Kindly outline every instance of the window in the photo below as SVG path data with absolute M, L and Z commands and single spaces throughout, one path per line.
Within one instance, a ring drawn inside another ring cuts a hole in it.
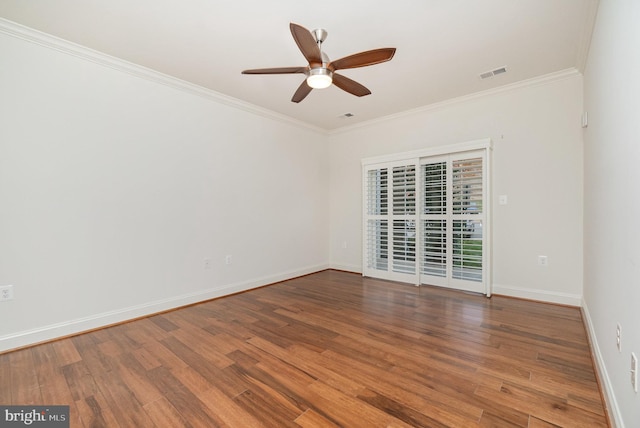
M 426 154 L 418 157 L 411 156 L 403 159 L 384 162 L 364 160 L 364 246 L 363 275 L 412 283 L 437 285 L 489 294 L 489 246 L 486 205 L 489 187 L 488 174 L 488 152 L 490 145 L 487 140 L 481 143 L 475 142 L 471 150 L 468 144 L 464 145 L 465 150 L 442 154 Z

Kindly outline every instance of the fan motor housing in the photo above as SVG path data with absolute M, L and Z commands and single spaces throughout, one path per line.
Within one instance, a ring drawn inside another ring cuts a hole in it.
M 316 42 L 321 43 L 325 40 L 328 34 L 328 32 L 324 29 L 316 29 L 311 32 L 315 38 Z

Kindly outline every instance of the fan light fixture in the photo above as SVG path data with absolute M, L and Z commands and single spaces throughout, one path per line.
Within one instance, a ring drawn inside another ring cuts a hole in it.
M 332 83 L 332 73 L 328 69 L 324 68 L 317 68 L 309 70 L 309 75 L 306 80 L 309 87 L 316 89 L 321 89 L 329 87 Z

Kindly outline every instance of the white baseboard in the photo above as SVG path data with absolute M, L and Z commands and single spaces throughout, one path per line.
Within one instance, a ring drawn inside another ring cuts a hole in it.
M 188 305 L 248 290 L 328 269 L 330 264 L 323 264 L 281 273 L 276 275 L 259 278 L 192 293 L 155 301 L 102 313 L 91 316 L 49 325 L 34 329 L 18 332 L 0 337 L 0 352 L 2 352 L 68 336 L 158 313 Z
M 605 403 L 609 417 L 610 422 L 613 428 L 624 428 L 624 423 L 613 391 L 613 387 L 604 362 L 597 339 L 595 331 L 586 302 L 583 302 L 582 307 L 583 318 L 586 324 L 586 328 L 592 353 L 594 357 L 600 382 L 600 386 L 603 390 L 603 394 Z
M 362 272 L 362 267 L 359 265 L 351 265 L 343 264 L 331 263 L 329 268 L 332 269 L 343 271 L 356 273 L 361 274 Z
M 553 292 L 545 290 L 522 288 L 512 286 L 497 284 L 493 284 L 492 289 L 492 294 L 496 294 L 501 295 L 551 303 L 580 307 L 582 303 L 582 296 L 577 294 L 564 293 L 558 292 Z

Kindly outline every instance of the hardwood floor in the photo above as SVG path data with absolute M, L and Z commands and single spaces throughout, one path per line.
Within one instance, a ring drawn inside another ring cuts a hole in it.
M 518 300 L 496 296 L 490 298 L 431 287 L 418 287 L 371 279 L 343 272 L 327 271 L 97 331 L 0 355 L 0 404 L 70 404 L 71 427 L 297 427 L 491 427 L 601 427 L 607 424 L 579 309 Z

